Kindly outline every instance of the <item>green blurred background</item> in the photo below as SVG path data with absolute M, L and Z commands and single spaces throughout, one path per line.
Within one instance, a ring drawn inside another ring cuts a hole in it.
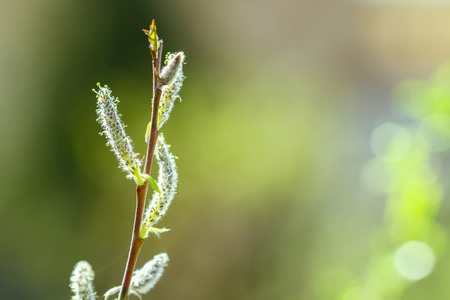
M 450 71 L 442 66 L 450 56 L 450 1 L 393 1 L 296 0 L 265 1 L 247 0 L 213 1 L 99 1 L 5 1 L 0 2 L 0 299 L 70 299 L 69 278 L 74 264 L 83 259 L 89 261 L 96 272 L 95 285 L 99 295 L 121 282 L 130 240 L 135 203 L 133 181 L 126 181 L 96 122 L 94 84 L 108 84 L 120 101 L 119 109 L 138 153 L 145 153 L 144 133 L 150 116 L 151 82 L 151 63 L 146 36 L 140 31 L 156 19 L 160 39 L 164 39 L 164 51 L 186 51 L 185 84 L 181 92 L 182 102 L 177 104 L 163 131 L 178 160 L 180 179 L 179 193 L 161 225 L 172 229 L 160 239 L 152 238 L 146 240 L 138 262 L 139 267 L 159 252 L 167 251 L 171 260 L 161 281 L 146 299 L 286 299 L 325 300 L 444 299 L 450 297 L 448 286 L 450 263 L 447 246 L 450 209 L 447 198 L 450 100 Z

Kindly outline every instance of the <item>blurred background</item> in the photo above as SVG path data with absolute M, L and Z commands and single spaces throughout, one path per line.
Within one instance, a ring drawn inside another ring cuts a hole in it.
M 150 117 L 151 83 L 151 60 L 146 36 L 140 31 L 156 19 L 159 37 L 164 39 L 164 51 L 186 51 L 185 83 L 170 119 L 162 130 L 178 161 L 180 177 L 179 193 L 160 225 L 172 229 L 160 239 L 148 238 L 140 254 L 138 268 L 158 253 L 167 251 L 171 260 L 160 283 L 143 299 L 284 299 L 326 300 L 447 299 L 450 261 L 447 247 L 450 210 L 448 199 L 450 128 L 450 66 L 450 0 L 387 0 L 357 1 L 343 0 L 117 1 L 113 0 L 69 1 L 5 1 L 0 2 L 0 299 L 70 299 L 69 277 L 77 261 L 88 260 L 96 272 L 95 285 L 99 296 L 121 282 L 130 241 L 135 205 L 133 182 L 125 179 L 96 122 L 95 83 L 108 84 L 120 101 L 119 109 L 138 153 L 145 153 L 144 133 Z

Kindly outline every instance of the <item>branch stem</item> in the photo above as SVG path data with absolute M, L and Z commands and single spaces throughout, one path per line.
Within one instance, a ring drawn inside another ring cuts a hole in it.
M 119 296 L 119 300 L 127 300 L 132 276 L 134 271 L 139 253 L 144 241 L 139 235 L 142 223 L 148 188 L 147 180 L 142 186 L 136 186 L 136 207 L 132 238 L 127 262 L 122 283 L 121 290 Z M 150 175 L 154 153 L 159 132 L 157 126 L 159 105 L 162 91 L 158 87 L 159 74 L 161 66 L 161 57 L 163 41 L 159 40 L 157 53 L 151 50 L 152 57 L 153 81 L 153 101 L 151 119 L 151 124 L 146 159 L 144 169 L 144 173 Z

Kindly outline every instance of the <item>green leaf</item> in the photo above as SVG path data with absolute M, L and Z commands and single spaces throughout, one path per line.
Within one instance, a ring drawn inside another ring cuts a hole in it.
M 145 141 L 148 143 L 150 132 L 151 126 L 151 122 L 149 122 L 147 126 L 146 132 L 145 135 Z
M 151 176 L 147 175 L 144 177 L 145 179 L 150 185 L 154 190 L 161 194 L 162 193 L 156 182 Z
M 158 37 L 156 31 L 156 27 L 155 20 L 152 20 L 152 23 L 150 27 L 150 31 L 148 37 L 149 37 L 149 41 L 152 45 L 153 49 L 152 50 L 156 53 L 158 50 Z
M 153 20 L 151 25 L 150 26 L 150 30 L 142 29 L 142 30 L 148 37 L 149 42 L 151 46 L 152 56 L 153 59 L 155 59 L 156 54 L 158 50 L 159 43 L 158 42 L 158 34 L 157 36 L 155 21 Z

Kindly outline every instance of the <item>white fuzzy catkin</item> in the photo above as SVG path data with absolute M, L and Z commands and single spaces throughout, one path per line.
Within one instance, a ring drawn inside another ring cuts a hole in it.
M 97 111 L 98 116 L 97 120 L 104 130 L 102 133 L 107 139 L 107 145 L 109 145 L 116 156 L 122 169 L 128 173 L 128 178 L 134 178 L 137 171 L 138 172 L 142 162 L 139 160 L 134 152 L 131 139 L 126 135 L 125 126 L 121 120 L 121 116 L 118 112 L 117 107 L 118 99 L 112 96 L 109 87 L 105 86 L 103 87 L 98 84 L 99 90 L 94 92 L 97 94 Z
M 170 85 L 174 83 L 181 70 L 182 72 L 182 67 L 184 60 L 185 57 L 183 52 L 179 52 L 172 55 L 170 55 L 170 53 L 168 58 L 167 63 L 163 68 L 160 74 L 160 77 L 163 85 Z
M 92 281 L 93 281 L 95 275 L 93 270 L 89 263 L 85 261 L 79 261 L 75 266 L 70 279 L 71 283 L 70 282 L 70 287 L 74 295 L 71 299 L 74 300 L 95 300 L 96 295 Z
M 178 174 L 174 156 L 170 153 L 169 148 L 162 134 L 160 134 L 157 141 L 155 156 L 159 166 L 158 185 L 161 191 L 161 193 L 154 192 L 149 205 L 145 213 L 144 223 L 147 228 L 152 227 L 157 224 L 166 212 L 172 201 L 176 193 L 176 189 L 178 184 Z
M 159 280 L 163 273 L 169 259 L 168 255 L 165 253 L 161 253 L 154 256 L 154 258 L 146 263 L 142 268 L 134 272 L 131 281 L 131 288 L 141 294 L 145 294 L 152 289 Z
M 179 53 L 169 54 L 166 60 L 167 64 L 163 69 L 161 73 L 161 77 L 165 76 L 164 77 L 163 82 L 164 80 L 168 83 L 162 87 L 162 91 L 159 108 L 158 115 L 158 128 L 159 130 L 168 119 L 169 119 L 170 113 L 173 107 L 175 100 L 179 98 L 180 99 L 179 92 L 183 84 L 184 77 L 183 72 L 183 65 L 185 60 L 185 56 L 183 52 L 177 52 Z

